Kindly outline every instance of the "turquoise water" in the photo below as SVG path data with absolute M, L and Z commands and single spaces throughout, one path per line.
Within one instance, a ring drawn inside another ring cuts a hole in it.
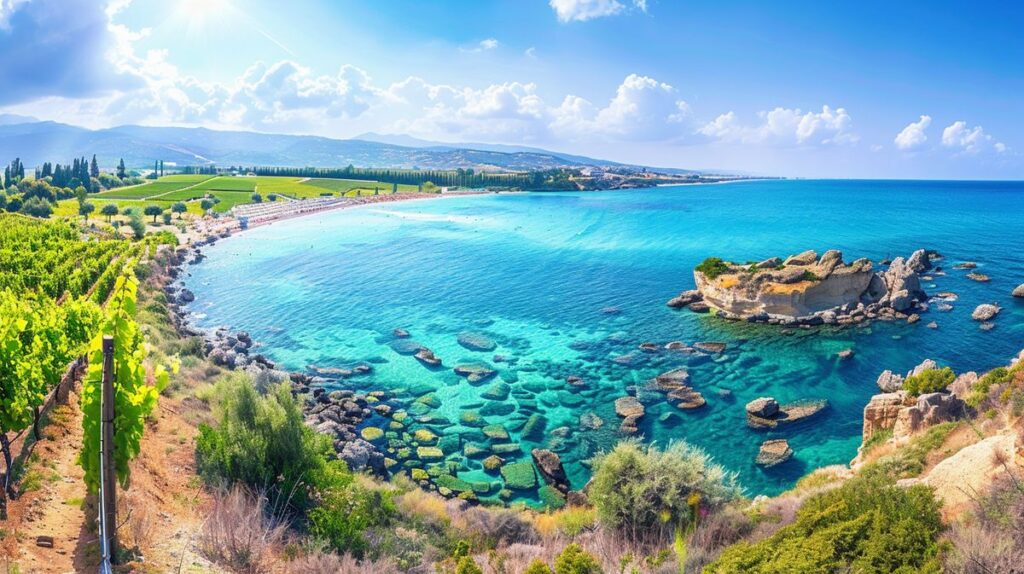
M 927 357 L 958 370 L 987 369 L 1004 363 L 1024 346 L 1024 305 L 1009 294 L 1024 278 L 1024 184 L 975 182 L 768 181 L 609 192 L 485 195 L 367 206 L 281 222 L 242 233 L 206 249 L 208 260 L 191 268 L 186 284 L 198 297 L 191 309 L 199 326 L 226 325 L 251 332 L 266 354 L 293 370 L 373 362 L 373 374 L 339 382 L 340 387 L 406 389 L 407 399 L 433 390 L 440 403 L 428 424 L 440 434 L 460 435 L 463 442 L 482 441 L 479 431 L 457 425 L 461 411 L 487 404 L 481 397 L 494 381 L 472 386 L 450 369 L 461 362 L 486 361 L 510 387 L 511 395 L 485 419 L 506 424 L 525 453 L 538 444 L 559 450 L 575 488 L 589 478 L 585 460 L 619 439 L 613 400 L 662 371 L 688 365 L 693 386 L 705 396 L 708 405 L 696 411 L 679 411 L 657 394 L 641 393 L 648 410 L 639 428 L 646 439 L 660 443 L 683 438 L 706 449 L 719 463 L 736 472 L 749 495 L 778 493 L 813 468 L 852 460 L 860 441 L 862 413 L 881 370 L 906 371 Z M 665 307 L 666 300 L 693 285 L 691 269 L 709 254 L 749 261 L 811 249 L 841 248 L 847 259 L 903 256 L 922 246 L 942 252 L 944 272 L 925 282 L 927 290 L 959 293 L 952 312 L 930 310 L 917 325 L 880 323 L 848 329 L 789 330 L 735 323 Z M 828 398 L 831 407 L 812 420 L 771 432 L 746 429 L 743 404 L 765 394 L 781 400 Z M 664 342 L 726 341 L 722 356 L 693 358 L 671 351 L 648 354 L 636 349 L 643 341 Z M 444 360 L 445 369 L 429 369 L 391 347 L 395 327 L 403 327 Z M 766 471 L 753 464 L 761 440 L 786 437 L 795 451 L 794 460 Z M 995 301 L 1005 308 L 987 333 L 969 318 L 974 306 Z M 493 352 L 474 352 L 457 344 L 459 331 L 486 333 L 498 346 Z M 455 456 L 461 479 L 497 481 L 476 460 Z M 516 431 L 533 412 L 546 417 L 546 432 L 533 443 Z M 974 283 L 951 265 L 974 260 L 992 282 Z M 578 421 L 582 413 L 596 413 L 605 423 L 599 430 L 584 429 Z M 581 376 L 587 386 L 580 391 L 565 383 L 567 375 Z M 855 357 L 840 363 L 837 351 L 853 348 Z

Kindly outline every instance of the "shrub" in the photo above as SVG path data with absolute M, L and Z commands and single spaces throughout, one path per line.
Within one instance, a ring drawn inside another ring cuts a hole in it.
M 322 468 L 314 471 L 310 477 L 310 482 L 315 489 L 319 504 L 309 512 L 310 532 L 315 536 L 322 539 L 339 552 L 349 552 L 360 558 L 368 548 L 362 533 L 369 527 L 386 524 L 396 512 L 389 493 L 379 490 L 363 488 L 355 484 L 353 475 L 342 461 L 332 460 Z
M 251 201 L 254 203 L 261 203 L 263 200 L 261 194 L 257 193 L 253 193 L 251 196 Z
M 455 570 L 455 574 L 483 574 L 482 570 L 470 556 L 464 556 L 459 559 Z
M 203 526 L 199 536 L 198 545 L 201 551 L 207 558 L 236 572 L 253 573 L 271 571 L 274 566 L 274 551 L 282 542 L 286 527 L 281 521 L 268 515 L 265 506 L 266 500 L 240 487 L 236 487 L 215 497 L 213 507 Z
M 266 396 L 260 396 L 247 376 L 235 375 L 218 382 L 214 390 L 213 404 L 218 422 L 216 426 L 201 425 L 196 444 L 197 464 L 200 472 L 210 484 L 229 485 L 237 480 L 255 489 L 267 489 L 275 503 L 283 503 L 304 511 L 308 503 L 305 482 L 311 474 L 322 469 L 331 450 L 330 438 L 317 434 L 305 425 L 301 410 L 286 384 L 278 385 L 268 390 Z
M 928 487 L 917 485 L 907 488 L 897 487 L 892 481 L 878 476 L 870 477 L 858 476 L 840 487 L 809 498 L 798 511 L 796 521 L 768 538 L 754 544 L 742 542 L 728 548 L 719 559 L 704 570 L 706 574 L 743 572 L 756 573 L 795 572 L 824 574 L 839 571 L 883 573 L 939 572 L 937 539 L 942 527 L 937 503 Z
M 578 544 L 569 544 L 555 560 L 555 566 L 554 570 L 555 574 L 602 574 L 602 571 L 595 557 L 586 552 Z
M 729 267 L 727 263 L 720 258 L 716 257 L 709 257 L 695 267 L 695 270 L 703 274 L 709 279 L 714 279 L 723 274 L 729 272 Z
M 528 566 L 524 573 L 525 574 L 552 574 L 552 571 L 549 566 L 539 559 L 534 559 Z
M 928 369 L 919 374 L 907 378 L 903 385 L 903 389 L 907 391 L 911 396 L 943 391 L 954 381 L 955 375 L 951 368 L 947 367 L 940 369 Z
M 817 282 L 822 279 L 814 273 L 806 269 L 801 276 L 801 281 Z
M 1002 367 L 996 368 L 982 376 L 972 388 L 966 399 L 967 404 L 977 409 L 987 397 L 992 387 L 1001 385 L 1011 381 L 1016 373 L 1024 370 L 1024 361 L 1022 361 L 1010 368 Z
M 609 527 L 619 530 L 633 540 L 664 540 L 678 527 L 686 527 L 701 508 L 710 509 L 739 496 L 739 489 L 735 483 L 735 475 L 726 472 L 719 466 L 712 463 L 710 457 L 701 450 L 681 441 L 671 443 L 663 452 L 653 446 L 645 446 L 635 440 L 626 440 L 619 443 L 611 452 L 595 456 L 593 477 L 589 492 L 589 499 L 596 509 L 600 521 Z

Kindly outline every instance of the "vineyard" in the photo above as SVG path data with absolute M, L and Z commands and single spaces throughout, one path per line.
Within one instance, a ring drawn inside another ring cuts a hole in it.
M 136 284 L 134 268 L 155 245 L 153 240 L 134 242 L 86 234 L 69 222 L 36 220 L 12 213 L 0 215 L 0 449 L 5 463 L 0 498 L 0 518 L 5 514 L 6 498 L 18 494 L 12 483 L 15 467 L 10 444 L 31 428 L 33 437 L 38 441 L 40 414 L 69 369 L 88 356 L 90 366 L 82 391 L 85 437 L 80 456 L 90 492 L 97 487 L 100 414 L 98 388 L 102 356 L 96 356 L 103 336 L 114 337 L 114 381 L 116 418 L 115 459 L 118 479 L 126 485 L 128 463 L 138 451 L 145 419 L 153 410 L 159 390 L 168 378 L 165 368 L 148 370 L 143 339 L 134 319 Z

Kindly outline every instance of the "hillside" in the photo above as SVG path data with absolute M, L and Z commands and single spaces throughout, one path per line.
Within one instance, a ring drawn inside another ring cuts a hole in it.
M 108 129 L 94 130 L 48 121 L 33 121 L 29 118 L 11 117 L 0 123 L 0 157 L 20 157 L 29 167 L 59 158 L 97 155 L 104 166 L 112 166 L 121 156 L 130 167 L 145 168 L 157 159 L 180 165 L 253 165 L 339 167 L 351 164 L 362 167 L 442 169 L 467 168 L 481 169 L 532 170 L 594 165 L 623 165 L 602 160 L 547 151 L 542 149 L 480 144 L 436 144 L 408 138 L 399 141 L 415 145 L 399 145 L 382 141 L 273 134 L 239 131 L 222 131 L 198 128 L 123 126 Z

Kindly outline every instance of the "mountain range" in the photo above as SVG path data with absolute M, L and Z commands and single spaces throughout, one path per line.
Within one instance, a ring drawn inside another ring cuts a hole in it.
M 0 114 L 0 164 L 19 156 L 27 166 L 35 166 L 47 161 L 68 162 L 75 157 L 96 155 L 102 167 L 113 167 L 121 157 L 130 168 L 147 168 L 156 160 L 162 160 L 168 165 L 212 165 L 343 167 L 347 165 L 384 168 L 529 170 L 593 166 L 642 167 L 530 147 L 483 143 L 456 144 L 421 140 L 410 136 L 369 133 L 352 139 L 335 139 L 317 136 L 272 134 L 242 131 L 225 131 L 188 127 L 157 127 L 130 125 L 94 130 L 51 121 L 40 121 L 24 116 Z M 693 173 L 685 169 L 658 169 L 668 173 Z

